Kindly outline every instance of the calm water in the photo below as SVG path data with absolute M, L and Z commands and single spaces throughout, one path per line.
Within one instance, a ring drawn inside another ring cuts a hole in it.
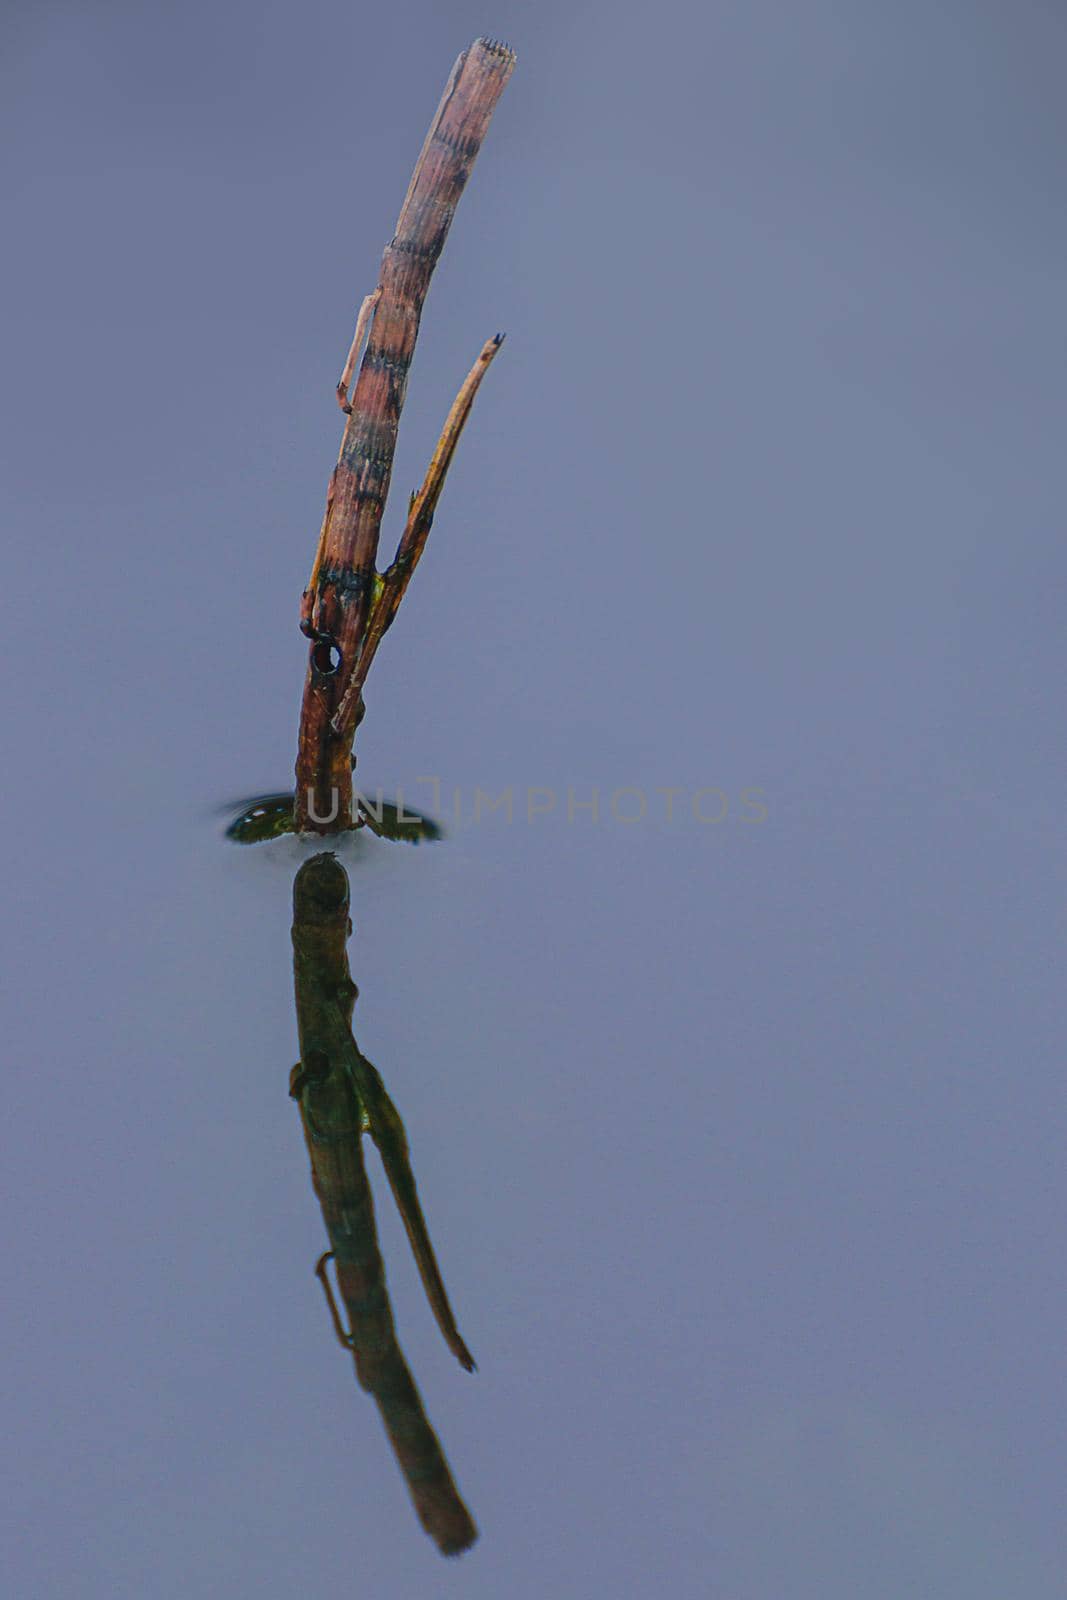
M 690 7 L 411 7 L 367 22 L 323 0 L 306 7 L 52 7 L 16 15 L 1 97 L 9 202 L 4 518 L 10 821 L 6 941 L 6 1592 L 22 1597 L 405 1596 L 953 1597 L 1061 1595 L 1065 1520 L 1063 925 L 1063 365 L 1062 18 L 1036 2 L 1001 17 L 971 5 Z M 445 1564 L 418 1528 L 374 1410 L 334 1340 L 312 1266 L 326 1242 L 287 1076 L 296 1056 L 289 926 L 298 843 L 239 849 L 221 840 L 220 802 L 290 781 L 305 648 L 295 625 L 340 426 L 331 389 L 449 64 L 480 30 L 511 37 L 520 57 L 431 289 L 405 414 L 387 545 L 456 387 L 487 334 L 509 332 L 460 447 L 423 564 L 369 679 L 359 778 L 443 817 L 448 839 L 415 849 L 361 838 L 349 847 L 357 1035 L 404 1114 L 432 1237 L 477 1374 L 464 1374 L 440 1342 L 373 1151 L 381 1237 L 401 1340 L 482 1537 L 460 1564 Z M 514 812 L 473 817 L 476 795 L 512 788 Z

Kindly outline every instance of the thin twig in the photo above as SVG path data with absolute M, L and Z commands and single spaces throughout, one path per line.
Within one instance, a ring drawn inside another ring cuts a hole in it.
M 425 546 L 441 491 L 461 433 L 472 408 L 474 398 L 485 372 L 502 344 L 504 335 L 497 334 L 485 344 L 453 403 L 421 487 L 412 500 L 406 525 L 393 562 L 381 576 L 381 586 L 371 612 L 359 658 L 332 721 L 334 732 L 343 734 L 346 722 L 355 708 L 382 637 L 394 619 L 408 584 Z
M 364 339 L 371 316 L 378 303 L 381 292 L 380 288 L 364 297 L 358 316 L 354 335 L 337 388 L 338 403 L 346 415 L 351 413 L 348 392 L 357 359 L 361 353 Z

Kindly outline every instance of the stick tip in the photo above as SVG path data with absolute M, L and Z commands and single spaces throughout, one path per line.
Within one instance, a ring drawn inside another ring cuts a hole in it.
M 496 54 L 514 63 L 516 56 L 515 52 L 506 41 L 480 35 L 474 42 L 474 46 L 480 46 L 489 53 Z

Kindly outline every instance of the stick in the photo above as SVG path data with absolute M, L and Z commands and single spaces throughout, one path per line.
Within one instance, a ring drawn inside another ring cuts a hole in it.
M 516 59 L 505 44 L 479 39 L 457 58 L 413 173 L 393 237 L 383 256 L 375 302 L 368 312 L 369 330 L 337 463 L 331 478 L 313 574 L 302 604 L 301 626 L 311 640 L 297 756 L 296 831 L 334 832 L 352 825 L 351 741 L 363 711 L 359 697 L 349 697 L 344 718 L 335 720 L 357 665 L 376 595 L 376 558 L 382 515 L 389 487 L 397 431 L 424 300 L 461 194 Z M 362 332 L 358 326 L 351 361 Z

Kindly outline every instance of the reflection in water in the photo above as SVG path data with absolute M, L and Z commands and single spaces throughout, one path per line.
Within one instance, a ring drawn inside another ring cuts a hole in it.
M 297 1017 L 301 1058 L 290 1074 L 290 1094 L 298 1103 L 311 1162 L 313 1186 L 320 1203 L 331 1247 L 317 1267 L 340 1341 L 354 1356 L 357 1380 L 375 1399 L 421 1522 L 444 1554 L 458 1553 L 471 1545 L 477 1536 L 397 1341 L 377 1238 L 372 1197 L 363 1160 L 362 1135 L 368 1131 L 375 1142 L 406 1229 L 426 1292 L 445 1341 L 467 1371 L 475 1364 L 456 1327 L 419 1203 L 402 1122 L 374 1066 L 361 1054 L 350 1029 L 357 991 L 349 972 L 346 943 L 350 930 L 348 877 L 335 855 L 324 851 L 305 861 L 295 878 L 292 934 Z M 332 1255 L 349 1326 L 345 1331 L 331 1291 L 326 1265 Z
M 294 796 L 291 791 L 250 797 L 226 807 L 226 812 L 236 812 L 224 832 L 228 839 L 241 844 L 254 844 L 294 832 Z M 353 801 L 355 817 L 353 829 L 366 827 L 379 837 L 413 843 L 423 840 L 436 841 L 442 837 L 442 829 L 434 820 L 405 806 L 386 801 L 379 794 L 373 800 L 356 794 Z

